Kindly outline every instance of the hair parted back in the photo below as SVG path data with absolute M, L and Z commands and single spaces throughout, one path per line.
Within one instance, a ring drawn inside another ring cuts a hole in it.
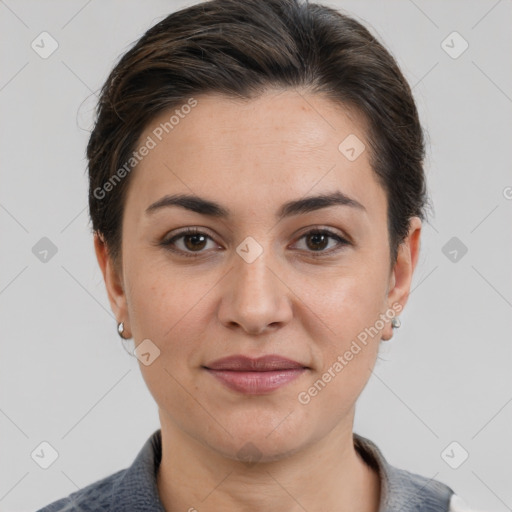
M 164 111 L 184 104 L 193 96 L 215 92 L 247 101 L 273 88 L 299 89 L 324 96 L 339 104 L 356 110 L 366 121 L 371 165 L 387 196 L 391 262 L 395 261 L 399 245 L 407 235 L 411 216 L 425 217 L 425 208 L 428 202 L 423 166 L 424 152 L 424 136 L 411 90 L 393 57 L 364 26 L 354 19 L 327 6 L 295 0 L 212 0 L 194 5 L 171 14 L 148 30 L 119 61 L 102 87 L 97 109 L 96 121 L 87 146 L 89 178 L 89 206 L 92 228 L 104 241 L 115 264 L 120 264 L 122 223 L 125 200 L 130 181 L 130 173 L 101 198 L 94 191 L 103 186 L 130 158 L 143 131 L 156 116 Z

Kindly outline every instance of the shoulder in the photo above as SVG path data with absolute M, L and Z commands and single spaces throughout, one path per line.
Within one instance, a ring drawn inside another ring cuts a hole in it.
M 454 492 L 450 487 L 440 481 L 388 465 L 387 470 L 388 481 L 387 484 L 387 497 L 389 501 L 388 505 L 390 510 L 400 510 L 403 506 L 408 510 L 417 510 L 423 512 L 450 512 L 450 503 Z
M 375 443 L 370 440 L 354 433 L 354 444 L 356 449 L 366 463 L 380 474 L 381 486 L 381 496 L 379 512 L 396 512 L 400 511 L 421 512 L 450 512 L 450 502 L 454 492 L 450 487 L 439 481 L 394 466 L 389 463 Z
M 158 468 L 161 458 L 161 441 L 160 430 L 156 430 L 147 440 L 130 466 L 74 492 L 68 496 L 51 503 L 37 512 L 124 512 L 128 510 L 133 510 L 151 512 L 165 512 L 159 497 L 156 478 Z
M 464 500 L 454 492 L 451 488 L 439 481 L 406 471 L 395 467 L 390 467 L 396 480 L 391 483 L 391 486 L 399 486 L 401 493 L 395 492 L 395 498 L 398 502 L 389 507 L 390 510 L 411 510 L 425 512 L 480 512 L 468 506 Z
M 68 496 L 53 502 L 37 511 L 38 512 L 101 512 L 110 510 L 114 488 L 119 484 L 127 470 L 124 469 L 115 473 L 93 483 L 77 491 L 72 493 Z

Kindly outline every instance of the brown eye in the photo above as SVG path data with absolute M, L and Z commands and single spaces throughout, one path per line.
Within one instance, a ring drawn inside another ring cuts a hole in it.
M 189 228 L 161 243 L 165 248 L 173 252 L 179 253 L 185 256 L 199 256 L 207 251 L 204 250 L 207 246 L 209 240 L 213 242 L 213 240 L 209 235 L 194 228 Z
M 350 242 L 333 232 L 325 229 L 321 230 L 316 229 L 308 232 L 301 237 L 300 240 L 305 240 L 306 252 L 310 252 L 312 256 L 318 256 L 329 255 L 332 253 L 336 252 L 344 246 L 350 245 Z M 334 241 L 334 247 L 328 249 L 330 241 Z
M 205 245 L 206 239 L 207 237 L 202 234 L 193 234 L 191 235 L 186 235 L 182 236 L 186 248 L 192 251 L 199 250 L 203 249 Z
M 306 236 L 306 240 L 310 240 L 310 243 L 307 243 L 307 247 L 315 251 L 325 249 L 328 245 L 329 240 L 329 236 L 323 233 L 311 233 Z

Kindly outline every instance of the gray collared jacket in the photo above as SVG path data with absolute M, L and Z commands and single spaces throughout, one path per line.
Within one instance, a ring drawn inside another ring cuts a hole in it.
M 139 452 L 131 466 L 102 479 L 42 508 L 37 512 L 166 512 L 159 498 L 156 480 L 157 471 L 161 458 L 161 429 L 152 434 Z M 450 500 L 455 493 L 447 486 L 437 481 L 423 477 L 389 465 L 376 445 L 371 441 L 354 433 L 354 445 L 366 463 L 379 472 L 381 479 L 381 498 L 378 512 L 450 512 Z

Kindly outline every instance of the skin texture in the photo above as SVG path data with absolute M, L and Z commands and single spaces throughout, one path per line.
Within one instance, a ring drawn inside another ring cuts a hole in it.
M 354 113 L 322 97 L 290 90 L 273 90 L 247 102 L 216 95 L 197 96 L 198 105 L 133 169 L 122 226 L 122 266 L 117 271 L 100 237 L 95 236 L 95 247 L 113 312 L 125 326 L 125 337 L 133 337 L 136 345 L 148 338 L 160 349 L 160 356 L 147 366 L 140 363 L 141 372 L 160 410 L 163 454 L 158 476 L 159 493 L 167 511 L 189 510 L 286 511 L 290 510 L 377 512 L 380 492 L 378 476 L 364 464 L 352 445 L 355 404 L 374 367 L 380 341 L 393 337 L 390 322 L 307 404 L 299 403 L 298 394 L 309 389 L 362 332 L 393 306 L 405 307 L 419 251 L 421 220 L 411 219 L 409 236 L 400 247 L 397 262 L 391 266 L 388 240 L 386 195 L 369 164 L 367 150 L 351 162 L 337 148 L 349 134 L 354 134 L 367 145 L 363 121 Z M 228 389 L 201 367 L 215 360 L 235 353 L 255 357 L 274 353 L 300 362 L 309 369 L 296 379 L 269 394 L 248 396 Z M 283 203 L 306 196 L 340 191 L 361 203 L 366 210 L 345 206 L 333 206 L 277 221 L 275 215 Z M 219 203 L 233 213 L 228 219 L 216 219 L 174 206 L 146 215 L 145 209 L 165 194 L 194 194 Z M 176 239 L 174 247 L 197 257 L 181 256 L 160 245 L 186 227 L 196 227 L 210 239 Z M 248 235 L 256 240 L 264 252 L 249 264 L 235 250 Z M 313 228 L 326 228 L 351 242 L 340 247 L 335 239 L 318 240 L 306 235 Z M 249 441 L 260 462 L 253 464 L 244 463 L 237 454 Z M 169 119 L 169 111 L 157 117 L 140 137 L 142 143 L 160 123 Z

